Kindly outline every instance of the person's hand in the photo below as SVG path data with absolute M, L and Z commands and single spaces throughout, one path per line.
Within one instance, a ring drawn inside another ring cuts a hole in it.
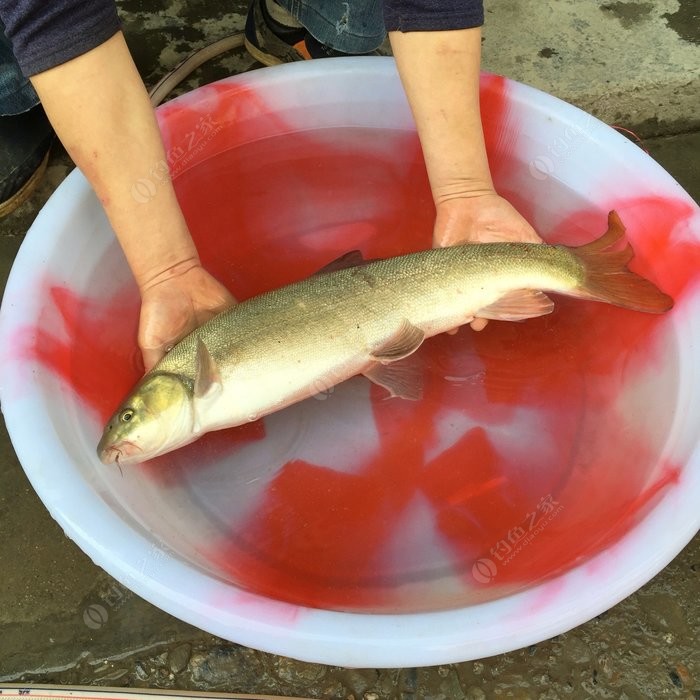
M 160 276 L 150 284 L 141 289 L 141 307 L 138 340 L 142 352 L 145 370 L 150 370 L 179 340 L 217 314 L 236 303 L 232 295 L 196 261 L 190 265 Z
M 531 226 L 508 201 L 492 191 L 474 195 L 450 198 L 439 202 L 436 206 L 437 213 L 433 236 L 433 247 L 443 247 L 466 243 L 481 243 L 505 241 L 540 243 L 544 242 Z M 476 331 L 483 330 L 489 322 L 485 319 L 477 318 L 470 323 L 472 329 Z
M 236 302 L 226 289 L 203 269 L 170 178 L 164 176 L 168 159 L 150 100 L 121 32 L 117 33 L 94 48 L 31 77 L 34 86 L 58 136 L 76 164 L 88 178 L 108 217 L 141 294 L 141 312 L 138 339 L 146 370 L 150 369 L 172 345 L 218 312 Z M 148 182 L 145 192 L 137 190 L 138 182 Z

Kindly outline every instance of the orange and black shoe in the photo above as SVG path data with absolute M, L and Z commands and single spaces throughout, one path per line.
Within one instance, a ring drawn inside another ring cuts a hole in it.
M 253 58 L 264 65 L 269 66 L 309 59 L 311 57 L 306 50 L 305 42 L 307 35 L 306 29 L 299 26 L 288 26 L 279 22 L 273 18 L 267 8 L 266 0 L 251 0 L 248 11 L 244 33 L 244 39 L 245 47 Z
M 283 9 L 279 6 L 279 16 L 282 20 L 286 15 L 295 26 L 288 25 L 273 17 L 268 7 L 268 0 L 251 0 L 249 7 L 244 33 L 244 42 L 247 50 L 253 58 L 264 65 L 268 66 L 315 58 L 342 57 L 351 55 L 334 49 L 315 39 L 305 28 L 301 26 Z M 363 55 L 381 55 L 381 51 L 377 50 Z
M 38 105 L 27 112 L 18 115 L 0 116 L 0 217 L 8 215 L 26 201 L 37 187 L 46 169 L 54 133 L 41 105 Z

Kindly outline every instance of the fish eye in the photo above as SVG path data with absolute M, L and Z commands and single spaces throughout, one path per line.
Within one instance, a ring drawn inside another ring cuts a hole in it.
M 121 422 L 130 422 L 134 415 L 134 409 L 128 408 L 121 412 L 119 417 Z

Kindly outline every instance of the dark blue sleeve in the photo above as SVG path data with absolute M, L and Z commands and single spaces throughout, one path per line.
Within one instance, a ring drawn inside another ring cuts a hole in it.
M 15 56 L 24 74 L 30 76 L 70 60 L 96 47 L 114 35 L 120 27 L 114 0 L 0 0 L 0 19 L 4 25 L 6 35 L 11 42 Z
M 384 0 L 384 18 L 387 31 L 426 31 L 464 29 L 481 26 L 484 20 L 483 0 Z

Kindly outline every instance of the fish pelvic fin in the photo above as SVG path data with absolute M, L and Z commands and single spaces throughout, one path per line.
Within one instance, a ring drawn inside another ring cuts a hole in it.
M 546 315 L 554 311 L 554 302 L 541 291 L 530 289 L 519 289 L 507 293 L 495 302 L 477 312 L 476 317 L 495 320 L 514 321 L 520 321 L 530 318 Z
M 585 245 L 570 249 L 584 267 L 584 281 L 569 293 L 574 297 L 605 302 L 628 309 L 650 313 L 664 313 L 673 307 L 673 299 L 656 287 L 653 283 L 628 269 L 628 264 L 634 256 L 633 249 L 627 241 L 621 249 L 613 249 L 616 244 L 623 240 L 626 230 L 617 212 L 611 211 L 608 216 L 608 229 L 601 237 Z
M 397 330 L 369 355 L 374 362 L 371 367 L 363 373 L 370 381 L 388 390 L 391 397 L 397 397 L 412 400 L 418 400 L 423 396 L 422 375 L 422 368 L 411 355 L 418 349 L 425 339 L 425 332 L 405 319 Z
M 415 360 L 415 356 L 389 364 L 376 363 L 362 374 L 374 383 L 388 390 L 390 397 L 396 397 L 411 400 L 420 400 L 423 394 L 422 368 Z

